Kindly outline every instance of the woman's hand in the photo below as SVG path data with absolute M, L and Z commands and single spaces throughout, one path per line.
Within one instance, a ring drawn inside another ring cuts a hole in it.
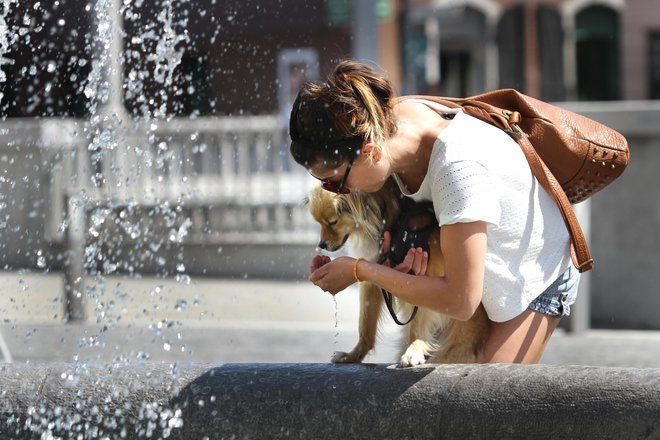
M 325 256 L 316 256 L 310 265 L 310 269 L 311 273 L 309 279 L 313 283 L 322 289 L 334 295 L 356 282 L 353 272 L 353 267 L 355 259 L 348 257 L 340 257 L 331 261 L 329 257 Z
M 331 261 L 330 257 L 322 255 L 316 255 L 310 264 L 310 274 L 312 273 L 319 268 L 328 263 Z
M 356 260 L 349 257 L 340 257 L 332 260 L 327 256 L 316 255 L 310 264 L 310 273 L 309 280 L 323 290 L 335 295 L 357 281 L 352 271 Z M 421 247 L 409 249 L 402 263 L 393 268 L 397 271 L 414 275 L 425 275 L 427 268 L 429 258 L 427 253 Z M 384 233 L 383 249 L 390 250 L 391 236 L 389 232 Z M 389 267 L 389 261 L 384 264 Z
M 425 275 L 426 273 L 428 262 L 428 253 L 420 247 L 409 249 L 402 263 L 393 268 L 396 270 L 403 273 L 410 273 L 416 275 Z M 391 248 L 391 235 L 389 231 L 385 231 L 383 239 L 382 252 L 383 253 L 389 252 Z M 392 267 L 388 259 L 384 264 L 389 267 Z
M 399 272 L 417 275 L 425 275 L 426 273 L 428 262 L 428 253 L 420 247 L 409 249 L 403 262 L 393 268 Z

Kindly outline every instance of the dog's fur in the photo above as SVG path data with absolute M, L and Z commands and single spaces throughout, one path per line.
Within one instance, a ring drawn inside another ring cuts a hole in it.
M 382 189 L 374 193 L 355 193 L 339 195 L 323 190 L 320 186 L 313 189 L 307 200 L 311 214 L 321 227 L 319 247 L 331 252 L 339 250 L 348 242 L 358 255 L 372 261 L 378 261 L 383 231 L 390 230 L 400 213 L 413 201 L 402 196 L 396 183 L 389 179 Z M 401 352 L 400 365 L 405 367 L 427 363 L 469 363 L 480 362 L 487 331 L 487 317 L 481 304 L 471 319 L 467 321 L 461 321 L 431 310 L 420 307 L 416 316 L 406 327 L 407 333 Z M 335 352 L 332 359 L 333 363 L 359 363 L 375 345 L 378 322 L 384 302 L 380 288 L 368 282 L 360 282 L 360 307 L 359 340 L 351 352 Z M 444 274 L 443 257 L 440 248 L 439 227 L 429 237 L 430 255 L 426 276 L 440 276 Z M 413 306 L 397 299 L 400 315 L 407 319 L 412 311 Z M 428 220 L 412 217 L 408 225 L 420 228 L 428 224 Z M 424 224 L 410 225 L 415 222 Z

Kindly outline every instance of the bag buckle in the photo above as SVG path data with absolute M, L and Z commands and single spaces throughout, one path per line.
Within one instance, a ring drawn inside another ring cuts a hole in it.
M 580 273 L 582 273 L 589 270 L 593 267 L 594 260 L 591 258 L 581 264 L 577 268 Z
M 518 124 L 520 123 L 521 117 L 519 112 L 512 112 L 507 110 L 503 110 L 503 113 L 507 120 L 510 130 L 505 130 L 510 134 L 518 136 L 522 136 L 522 132 Z

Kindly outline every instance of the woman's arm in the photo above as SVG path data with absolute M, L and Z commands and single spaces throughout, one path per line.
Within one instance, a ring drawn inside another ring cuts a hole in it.
M 468 320 L 480 304 L 482 295 L 486 246 L 486 222 L 475 222 L 446 225 L 441 228 L 441 246 L 445 263 L 445 275 L 441 277 L 431 277 L 411 275 L 392 268 L 364 261 L 359 263 L 358 273 L 360 280 L 371 282 L 387 290 L 404 301 L 443 313 L 458 319 Z M 353 270 L 354 258 L 341 257 L 316 269 L 310 276 L 310 280 L 323 289 L 335 294 L 354 282 Z M 422 267 L 420 261 L 425 258 L 419 251 L 412 249 L 400 267 Z

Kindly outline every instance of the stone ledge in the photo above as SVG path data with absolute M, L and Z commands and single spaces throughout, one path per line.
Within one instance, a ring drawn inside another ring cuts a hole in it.
M 278 364 L 173 365 L 145 363 L 127 366 L 89 367 L 69 364 L 5 365 L 0 368 L 1 409 L 0 438 L 82 438 L 265 439 L 276 438 L 327 439 L 389 439 L 479 439 L 599 439 L 660 438 L 660 370 L 572 366 L 470 365 L 427 366 L 403 370 L 381 365 Z

